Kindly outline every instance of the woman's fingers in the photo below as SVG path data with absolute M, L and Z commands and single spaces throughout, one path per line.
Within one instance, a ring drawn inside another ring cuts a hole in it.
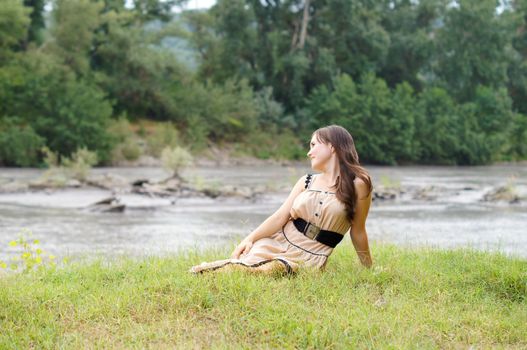
M 243 251 L 244 254 L 248 253 L 252 247 L 252 243 L 247 243 L 245 246 L 244 250 Z
M 252 247 L 253 244 L 250 242 L 246 243 L 242 243 L 237 246 L 231 255 L 231 258 L 238 259 L 239 257 L 242 253 L 245 254 L 249 252 Z
M 233 252 L 231 256 L 231 257 L 235 259 L 239 258 L 240 255 L 243 250 L 243 246 L 239 245 L 238 245 Z
M 248 242 L 242 241 L 234 250 L 232 254 L 231 253 L 231 258 L 236 259 L 240 258 L 239 257 L 242 253 L 245 254 L 249 252 L 253 245 L 253 243 L 252 242 Z

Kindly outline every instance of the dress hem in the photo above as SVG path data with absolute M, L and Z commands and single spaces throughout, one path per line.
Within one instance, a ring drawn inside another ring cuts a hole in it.
M 199 271 L 195 272 L 191 270 L 190 272 L 196 274 L 202 273 L 208 271 L 213 271 L 226 266 L 230 264 L 235 264 L 244 266 L 250 268 L 254 268 L 274 261 L 278 261 L 282 263 L 286 270 L 286 274 L 291 275 L 295 272 L 287 260 L 283 258 L 271 258 L 273 259 L 268 259 L 252 264 L 248 264 L 241 261 L 227 261 L 221 265 L 205 268 Z

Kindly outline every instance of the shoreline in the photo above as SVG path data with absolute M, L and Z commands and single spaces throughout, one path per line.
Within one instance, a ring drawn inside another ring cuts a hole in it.
M 259 166 L 271 165 L 292 166 L 304 166 L 309 167 L 308 159 L 293 159 L 271 158 L 264 159 L 251 156 L 232 156 L 230 150 L 210 150 L 194 156 L 194 166 L 205 167 L 230 166 L 248 166 L 252 165 Z M 418 163 L 404 163 L 393 165 L 370 163 L 361 163 L 365 168 L 372 167 L 399 167 L 403 168 L 408 167 L 441 167 L 464 168 L 470 168 L 500 166 L 527 166 L 527 158 L 526 160 L 510 161 L 499 161 L 487 164 L 469 165 L 458 165 Z M 93 167 L 94 169 L 103 168 L 136 168 L 161 167 L 161 160 L 150 156 L 141 156 L 138 160 L 132 161 L 123 161 L 113 164 L 98 165 Z M 0 168 L 11 169 L 42 169 L 34 167 L 10 167 L 0 166 Z
M 303 165 L 310 166 L 306 156 L 306 160 L 282 159 L 262 159 L 254 157 L 231 157 L 224 161 L 220 161 L 216 162 L 212 159 L 205 157 L 200 157 L 196 162 L 200 162 L 201 166 L 205 166 L 209 164 L 212 166 L 223 165 L 229 166 L 242 165 L 269 165 L 267 164 L 275 165 L 277 164 L 286 166 Z M 376 167 L 434 167 L 470 168 L 500 166 L 527 166 L 527 160 L 520 160 L 518 161 L 499 161 L 487 164 L 469 165 L 461 165 L 435 164 L 405 163 L 393 165 L 369 163 L 362 163 L 360 164 L 366 168 L 373 166 Z
M 131 194 L 135 193 L 151 197 L 166 198 L 235 197 L 254 199 L 263 193 L 280 194 L 288 192 L 296 179 L 305 172 L 312 173 L 304 162 L 281 162 L 262 160 L 259 164 L 255 164 L 253 159 L 244 159 L 228 165 L 218 166 L 213 162 L 201 160 L 184 169 L 179 177 L 171 177 L 158 166 L 140 166 L 96 167 L 90 170 L 83 180 L 78 180 L 66 171 L 59 168 L 47 169 L 25 168 L 11 168 L 0 177 L 0 195 L 41 193 L 52 195 L 61 191 L 78 191 L 103 190 L 115 195 Z M 447 201 L 452 200 L 456 203 L 466 203 L 493 202 L 513 205 L 527 202 L 527 184 L 522 176 L 527 174 L 527 167 L 517 163 L 488 166 L 456 166 L 451 170 L 458 169 L 462 172 L 458 175 L 453 172 L 453 177 L 462 176 L 466 181 L 450 182 L 446 176 L 450 177 L 449 166 L 418 166 L 414 172 L 414 166 L 369 166 L 374 178 L 374 200 L 387 201 L 403 201 L 400 203 Z M 484 180 L 485 174 L 478 169 L 490 170 L 505 167 L 496 173 L 506 177 L 498 178 L 494 174 L 494 184 Z M 422 174 L 423 169 L 429 173 L 419 181 L 415 180 L 417 174 Z M 436 182 L 430 176 L 438 177 L 439 171 L 442 175 L 441 183 Z M 411 177 L 413 182 L 402 181 L 405 176 Z M 270 169 L 265 174 L 255 175 L 259 171 Z M 477 183 L 472 180 L 474 176 L 481 178 Z M 244 182 L 231 181 L 230 176 Z M 463 171 L 473 169 L 475 170 L 467 173 Z M 248 179 L 241 179 L 241 175 Z

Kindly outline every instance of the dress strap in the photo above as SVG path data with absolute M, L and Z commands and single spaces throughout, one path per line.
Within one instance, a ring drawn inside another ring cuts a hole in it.
M 307 174 L 307 176 L 305 182 L 305 189 L 309 188 L 311 184 L 312 180 L 313 174 Z

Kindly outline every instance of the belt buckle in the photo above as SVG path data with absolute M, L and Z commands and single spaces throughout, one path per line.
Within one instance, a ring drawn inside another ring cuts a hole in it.
M 305 236 L 311 239 L 315 240 L 318 235 L 320 231 L 320 228 L 310 223 L 308 223 L 304 231 Z

